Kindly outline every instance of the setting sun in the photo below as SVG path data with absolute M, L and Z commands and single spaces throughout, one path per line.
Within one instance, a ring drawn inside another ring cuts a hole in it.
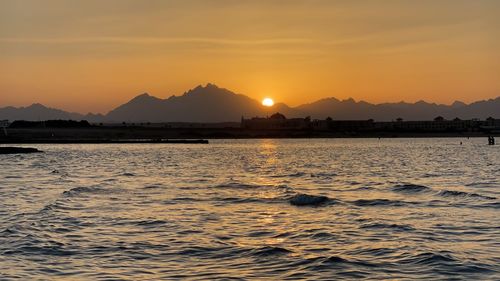
M 262 105 L 269 107 L 273 106 L 274 105 L 274 101 L 270 98 L 265 98 L 264 100 L 263 98 Z

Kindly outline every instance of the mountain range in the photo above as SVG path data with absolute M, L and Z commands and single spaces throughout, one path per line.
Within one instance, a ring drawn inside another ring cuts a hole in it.
M 0 108 L 0 119 L 17 120 L 38 120 L 61 119 L 86 120 L 90 122 L 228 122 L 237 122 L 242 117 L 267 116 L 278 111 L 288 117 L 301 117 L 310 116 L 314 119 L 323 119 L 328 117 L 339 120 L 362 120 L 373 119 L 377 121 L 388 121 L 400 118 L 407 120 L 431 120 L 437 116 L 442 116 L 447 119 L 457 118 L 466 119 L 471 119 L 475 118 L 484 119 L 489 117 L 500 118 L 500 97 L 493 99 L 479 101 L 468 104 L 458 101 L 450 105 L 430 103 L 423 101 L 412 103 L 405 102 L 374 104 L 363 101 L 356 101 L 352 99 L 340 100 L 332 97 L 319 100 L 315 102 L 294 107 L 290 107 L 283 103 L 278 103 L 270 108 L 262 106 L 260 102 L 242 94 L 238 94 L 210 83 L 204 86 L 199 86 L 186 92 L 182 95 L 161 99 L 145 93 L 137 96 L 126 103 L 117 107 L 106 114 L 90 114 L 84 115 L 47 107 L 40 104 L 33 104 L 27 107 L 8 107 Z

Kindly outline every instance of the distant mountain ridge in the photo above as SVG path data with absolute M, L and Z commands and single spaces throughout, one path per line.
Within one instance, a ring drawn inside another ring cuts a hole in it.
M 79 119 L 83 118 L 83 115 L 78 113 L 72 113 L 57 109 L 47 107 L 39 103 L 35 103 L 31 105 L 26 107 L 18 107 L 18 108 L 10 106 L 2 108 L 0 108 L 0 119 L 19 120 L 27 120 L 34 121 L 52 119 Z
M 53 120 L 86 120 L 94 122 L 94 121 L 105 120 L 105 116 L 101 114 L 94 114 L 90 113 L 85 115 L 79 113 L 69 112 L 58 109 L 47 107 L 39 103 L 35 103 L 31 105 L 26 107 L 14 107 L 10 106 L 2 108 L 0 108 L 0 120 L 6 119 L 11 121 L 18 120 L 34 121 Z
M 353 99 L 341 100 L 331 97 L 295 107 L 290 107 L 283 103 L 279 103 L 270 108 L 263 107 L 260 102 L 242 94 L 238 94 L 210 83 L 204 86 L 198 86 L 179 96 L 174 95 L 163 100 L 145 93 L 137 96 L 126 103 L 117 107 L 106 114 L 83 114 L 67 112 L 62 110 L 46 107 L 38 103 L 27 107 L 8 107 L 0 108 L 0 119 L 17 120 L 37 120 L 60 119 L 87 120 L 91 122 L 218 122 L 239 121 L 241 117 L 266 116 L 278 111 L 288 117 L 301 117 L 310 116 L 314 119 L 323 119 L 329 117 L 339 120 L 362 120 L 373 119 L 377 121 L 388 121 L 400 118 L 407 120 L 431 120 L 438 115 L 448 119 L 458 118 L 465 119 L 477 118 L 484 119 L 488 117 L 500 118 L 500 97 L 493 99 L 479 101 L 468 104 L 458 101 L 450 105 L 435 104 L 422 101 L 411 103 L 406 102 L 374 104 L 363 101 L 357 102 Z
M 462 102 L 456 101 L 451 105 L 445 105 L 433 103 L 428 103 L 424 101 L 419 101 L 415 103 L 404 103 L 406 102 L 392 103 L 373 104 L 362 101 L 357 102 L 352 99 L 341 101 L 334 98 L 323 99 L 310 104 L 301 105 L 295 108 L 300 111 L 320 119 L 328 117 L 335 119 L 353 120 L 358 119 L 373 119 L 377 121 L 388 121 L 402 118 L 405 120 L 431 120 L 438 116 L 442 116 L 446 119 L 460 118 L 461 119 L 470 119 L 477 118 L 484 119 L 489 117 L 500 118 L 500 97 L 483 101 L 478 101 L 467 105 Z

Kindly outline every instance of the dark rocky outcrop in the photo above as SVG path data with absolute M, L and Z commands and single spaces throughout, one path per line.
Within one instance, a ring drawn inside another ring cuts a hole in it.
M 36 153 L 43 152 L 35 148 L 19 147 L 0 147 L 0 154 L 19 154 L 32 153 Z

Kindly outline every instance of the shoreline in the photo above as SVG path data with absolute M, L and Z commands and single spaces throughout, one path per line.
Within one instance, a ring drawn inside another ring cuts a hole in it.
M 288 130 L 255 130 L 236 128 L 174 128 L 117 127 L 113 128 L 91 127 L 93 128 L 32 128 L 8 129 L 7 135 L 0 133 L 0 144 L 42 144 L 87 143 L 92 144 L 107 143 L 207 143 L 211 139 L 259 139 L 264 138 L 281 139 L 286 138 L 299 139 L 332 138 L 449 138 L 485 138 L 489 136 L 500 137 L 500 133 L 484 132 L 479 131 L 469 132 L 419 132 L 397 131 L 348 131 L 344 132 L 334 131 Z

